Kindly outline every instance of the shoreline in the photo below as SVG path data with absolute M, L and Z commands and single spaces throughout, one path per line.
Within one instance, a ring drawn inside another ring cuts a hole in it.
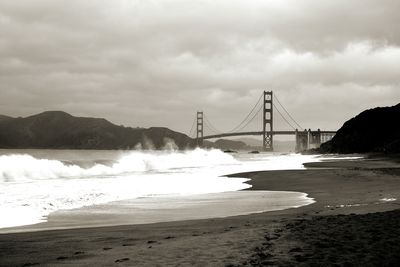
M 273 266 L 292 265 L 304 266 L 317 261 L 320 255 L 327 261 L 334 254 L 334 250 L 317 251 L 316 246 L 325 238 L 325 244 L 337 243 L 343 245 L 358 244 L 352 237 L 361 226 L 365 233 L 379 225 L 385 226 L 388 217 L 396 217 L 400 206 L 400 172 L 398 160 L 388 159 L 367 159 L 354 162 L 338 161 L 315 163 L 307 170 L 255 172 L 229 175 L 231 177 L 247 177 L 253 179 L 248 182 L 254 186 L 249 190 L 293 191 L 306 193 L 317 202 L 304 207 L 262 213 L 221 218 L 148 224 L 33 232 L 0 235 L 0 266 L 61 265 L 87 265 L 108 266 L 116 263 L 127 266 L 137 265 L 142 266 L 185 265 L 248 266 L 269 265 Z M 354 263 L 354 259 L 337 255 L 332 261 L 339 263 L 347 262 Z M 339 235 L 343 230 L 342 225 L 355 228 L 345 236 Z M 367 244 L 374 235 L 360 236 Z M 396 198 L 395 201 L 379 201 L 384 198 Z M 330 237 L 325 234 L 328 221 Z M 366 221 L 363 225 L 355 223 L 357 220 Z M 314 236 L 311 231 L 322 233 Z M 390 235 L 392 241 L 396 239 Z
M 301 192 L 287 191 L 247 190 L 180 196 L 163 196 L 122 200 L 101 204 L 94 205 L 68 210 L 59 210 L 51 213 L 45 221 L 38 223 L 12 227 L 0 228 L 0 234 L 7 234 L 55 230 L 66 230 L 82 228 L 90 228 L 163 223 L 181 221 L 223 218 L 275 211 L 301 207 L 313 203 L 314 199 L 308 197 L 306 193 Z
M 137 201 L 139 206 L 143 204 L 141 198 L 147 198 L 149 203 L 153 197 L 161 199 L 160 203 L 162 207 L 164 197 L 170 195 L 157 185 L 164 184 L 163 179 L 159 181 L 145 182 L 141 177 L 147 178 L 148 174 L 153 175 L 152 171 L 135 174 L 137 179 L 123 179 L 123 175 L 117 179 L 98 179 L 98 182 L 102 185 L 102 189 L 97 187 L 97 181 L 90 183 L 79 182 L 87 179 L 59 179 L 50 184 L 41 180 L 45 181 L 48 179 L 33 179 L 38 180 L 37 184 L 24 189 L 27 194 L 21 194 L 22 190 L 17 190 L 19 187 L 11 187 L 9 192 L 11 196 L 8 209 L 11 215 L 4 218 L 0 223 L 1 226 L 0 233 L 28 231 L 51 229 L 65 229 L 70 228 L 58 218 L 60 214 L 64 217 L 69 225 L 73 224 L 73 228 L 94 227 L 104 226 L 159 222 L 220 217 L 235 216 L 240 214 L 235 213 L 228 214 L 224 211 L 221 215 L 213 211 L 213 215 L 205 216 L 171 216 L 176 218 L 160 220 L 154 216 L 155 220 L 141 220 L 137 221 L 135 217 L 135 211 L 143 214 L 142 210 L 138 210 L 134 202 Z M 209 170 L 203 168 L 199 174 L 195 171 L 198 181 L 199 189 L 196 189 L 190 179 L 186 179 L 186 174 L 182 174 L 179 178 L 184 178 L 179 183 L 170 187 L 175 189 L 167 189 L 172 192 L 188 190 L 196 195 L 211 193 L 214 191 L 222 191 L 235 192 L 232 190 L 244 189 L 251 186 L 245 182 L 248 178 L 240 178 L 234 179 L 226 177 L 228 172 L 240 172 L 279 168 L 299 169 L 303 168 L 302 162 L 320 160 L 314 156 L 307 156 L 288 154 L 287 155 L 279 154 L 275 157 L 270 152 L 265 155 L 260 157 L 254 156 L 255 160 L 248 160 L 246 153 L 238 158 L 243 160 L 232 160 L 232 167 L 224 167 L 224 163 L 216 168 L 212 166 L 211 169 L 218 169 L 215 179 L 213 172 L 209 178 Z M 120 221 L 103 216 L 103 218 L 92 220 L 89 216 L 74 216 L 82 210 L 86 210 L 88 215 L 106 212 L 108 204 L 116 204 L 108 209 L 118 211 L 118 201 L 121 206 L 130 206 L 134 209 L 125 211 L 126 217 L 117 212 L 112 214 L 113 218 L 120 217 Z M 97 166 L 96 162 L 105 155 L 94 155 L 96 159 L 95 166 L 86 168 L 78 169 L 82 176 L 90 175 L 91 170 Z M 140 188 L 143 183 L 151 188 L 150 192 L 156 192 L 154 196 L 146 197 L 145 191 L 141 197 L 141 190 L 135 190 L 136 187 Z M 56 156 L 52 155 L 52 158 L 59 161 L 60 164 L 65 164 L 64 162 L 72 160 L 72 155 L 66 154 L 64 159 L 59 158 L 61 155 Z M 37 176 L 43 173 L 29 167 L 23 170 L 25 174 L 31 171 Z M 114 165 L 121 161 L 125 162 L 124 166 L 126 169 L 126 160 L 117 159 L 113 166 L 108 166 L 104 168 L 110 168 L 114 171 Z M 189 166 L 197 166 L 195 159 L 198 157 L 191 157 Z M 40 195 L 35 193 L 40 188 L 45 188 L 39 191 L 44 195 L 49 195 L 45 198 L 36 197 Z M 80 190 L 75 194 L 73 188 L 79 186 L 79 184 L 83 185 L 82 189 L 88 190 Z M 41 164 L 44 162 L 36 162 L 37 158 L 32 162 L 28 160 L 27 166 L 32 166 L 36 163 Z M 66 217 L 68 212 L 75 217 L 76 223 L 73 223 L 71 219 Z M 85 156 L 80 155 L 74 162 L 83 162 Z M 16 203 L 12 206 L 13 192 L 18 191 L 15 195 Z M 150 165 L 154 164 L 154 155 L 148 154 L 151 156 Z M 62 173 L 72 173 L 66 166 L 67 170 L 63 170 Z M 181 199 L 182 195 L 174 193 L 172 194 Z M 156 172 L 155 177 L 164 175 L 162 171 L 159 175 Z M 258 209 L 257 212 L 270 210 L 269 209 Z M 100 222 L 96 224 L 96 220 L 106 221 L 106 223 Z M 41 167 L 37 169 L 46 169 L 47 165 Z M 31 200 L 29 196 L 32 191 L 33 199 Z M 248 214 L 252 212 L 243 212 L 242 215 Z M 221 151 L 217 151 L 219 156 L 223 153 Z M 54 221 L 61 225 L 56 227 Z M 226 206 L 226 209 L 232 209 L 233 207 Z M 224 155 L 223 160 L 229 162 Z M 52 193 L 52 189 L 56 189 L 56 193 Z M 30 179 L 30 175 L 26 175 L 27 179 Z M 215 182 L 206 182 L 211 179 Z M 185 167 L 181 173 L 186 172 Z M 161 207 L 160 213 L 164 213 Z M 7 172 L 13 174 L 9 169 Z M 232 156 L 227 156 L 230 160 Z M 96 175 L 92 175 L 96 180 Z M 183 197 L 190 198 L 190 196 L 184 196 Z M 52 170 L 50 174 L 55 173 Z M 43 175 L 47 176 L 45 171 Z M 113 190 L 107 190 L 108 187 Z M 21 214 L 27 214 L 22 217 Z M 202 153 L 210 153 L 202 151 Z M 136 162 L 136 158 L 132 159 Z M 288 160 L 286 165 L 286 157 Z M 209 210 L 213 210 L 212 206 Z M 64 194 L 64 189 L 67 193 Z M 136 192 L 139 192 L 136 197 Z M 101 165 L 100 169 L 104 167 Z M 81 225 L 78 224 L 82 221 Z

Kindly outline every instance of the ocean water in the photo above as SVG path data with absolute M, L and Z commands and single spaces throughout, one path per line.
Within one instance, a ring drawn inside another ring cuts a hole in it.
M 245 153 L 227 154 L 219 150 L 210 150 L 197 149 L 185 151 L 91 151 L 67 150 L 0 150 L 0 212 L 2 218 L 0 222 L 0 228 L 11 227 L 34 224 L 46 221 L 49 214 L 62 210 L 68 210 L 129 200 L 152 199 L 156 201 L 141 202 L 141 210 L 151 209 L 164 203 L 169 202 L 168 210 L 178 202 L 173 198 L 179 199 L 186 198 L 196 201 L 196 196 L 209 195 L 215 198 L 215 193 L 239 191 L 250 187 L 245 178 L 229 178 L 223 175 L 242 172 L 265 170 L 303 169 L 303 163 L 321 160 L 318 156 L 310 155 L 268 153 L 252 154 Z M 295 207 L 306 198 L 304 194 L 299 194 L 298 203 L 294 197 L 291 204 L 285 203 L 286 207 L 291 206 Z M 157 199 L 165 199 L 162 203 L 157 204 Z

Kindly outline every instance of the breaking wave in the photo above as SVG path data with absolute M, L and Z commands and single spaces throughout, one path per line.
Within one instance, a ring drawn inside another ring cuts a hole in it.
M 118 175 L 130 173 L 157 171 L 164 171 L 185 168 L 192 168 L 226 164 L 234 164 L 238 162 L 231 155 L 224 153 L 219 150 L 208 150 L 196 149 L 196 150 L 181 152 L 132 152 L 123 156 L 110 166 L 105 164 L 96 164 L 89 168 L 84 168 L 76 164 L 69 164 L 58 160 L 50 159 L 39 159 L 27 154 L 7 155 L 0 156 L 0 181 L 6 182 L 10 182 L 26 180 L 65 178 L 96 176 L 101 176 Z
M 55 210 L 70 209 L 121 200 L 164 195 L 188 195 L 234 191 L 251 187 L 245 182 L 249 179 L 221 177 L 215 169 L 219 167 L 238 164 L 238 161 L 231 156 L 218 150 L 197 150 L 182 152 L 130 152 L 113 161 L 109 164 L 95 164 L 91 167 L 85 168 L 73 163 L 65 163 L 61 160 L 37 158 L 26 154 L 0 155 L 0 213 L 3 217 L 0 221 L 0 228 L 38 223 L 46 220 L 46 216 Z
M 243 172 L 265 170 L 294 169 L 303 169 L 303 162 L 318 161 L 317 157 L 294 154 L 268 154 L 250 155 L 243 152 L 233 156 L 218 150 L 209 150 L 197 149 L 189 151 L 140 151 L 120 152 L 98 151 L 54 151 L 50 150 L 24 151 L 0 156 L 0 213 L 3 217 L 0 221 L 0 228 L 33 224 L 45 221 L 50 213 L 59 210 L 70 209 L 122 200 L 166 195 L 173 196 L 191 195 L 237 191 L 251 187 L 245 178 L 230 178 L 223 175 Z

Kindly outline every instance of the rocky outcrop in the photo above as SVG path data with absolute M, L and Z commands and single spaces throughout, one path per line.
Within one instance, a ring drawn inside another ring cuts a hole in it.
M 396 153 L 400 153 L 400 103 L 395 106 L 389 107 L 380 107 L 364 111 L 355 117 L 344 123 L 332 140 L 321 145 L 319 151 L 325 153 L 364 153 L 373 152 Z

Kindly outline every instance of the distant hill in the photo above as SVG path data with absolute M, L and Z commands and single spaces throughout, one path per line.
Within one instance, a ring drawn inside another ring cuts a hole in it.
M 262 147 L 262 139 L 258 139 L 249 137 L 242 137 L 234 139 L 236 141 L 241 141 L 245 143 L 249 146 L 254 147 Z
M 288 141 L 280 140 L 276 140 L 276 138 L 273 142 L 274 151 L 277 152 L 291 152 L 295 151 L 295 140 L 286 140 Z M 243 137 L 235 139 L 235 141 L 239 141 L 244 142 L 247 146 L 246 150 L 258 150 L 262 151 L 263 149 L 262 141 L 263 140 L 254 138 L 248 137 Z
M 235 150 L 249 150 L 249 147 L 244 142 L 235 140 L 221 139 L 219 139 L 214 142 L 213 147 L 218 148 L 224 150 L 230 149 Z
M 160 127 L 154 127 L 146 129 L 142 128 L 134 128 L 115 125 L 105 119 L 98 118 L 76 117 L 61 111 L 49 111 L 24 118 L 13 118 L 5 116 L 0 116 L 0 148 L 42 148 L 65 149 L 120 149 L 149 148 L 161 149 L 167 146 L 172 146 L 181 149 L 194 146 L 195 141 L 184 134 Z
M 395 106 L 389 107 L 380 107 L 364 111 L 355 117 L 344 123 L 332 140 L 321 145 L 319 151 L 326 153 L 360 153 L 375 152 L 396 153 L 400 153 L 400 103 Z
M 204 140 L 204 146 L 210 148 L 217 148 L 223 150 L 249 151 L 253 151 L 254 150 L 259 151 L 263 151 L 262 141 L 254 138 L 248 138 L 239 138 L 231 140 L 227 139 L 219 139 L 214 142 L 211 142 L 207 140 Z M 295 141 L 293 140 L 286 141 L 278 140 L 274 140 L 274 152 L 295 152 Z

